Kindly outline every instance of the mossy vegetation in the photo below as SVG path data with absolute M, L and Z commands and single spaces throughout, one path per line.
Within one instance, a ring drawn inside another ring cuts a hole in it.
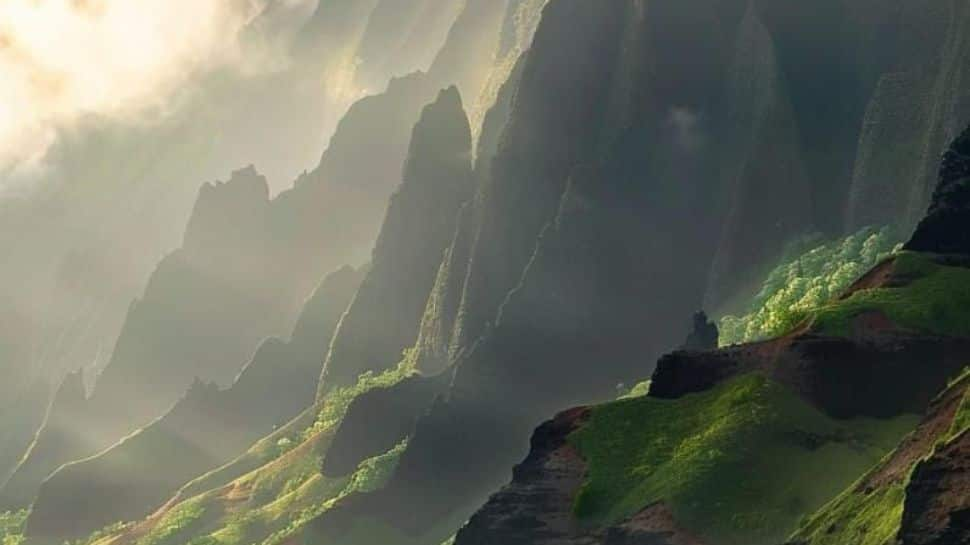
M 970 336 L 970 268 L 940 264 L 927 255 L 913 252 L 902 252 L 894 257 L 894 276 L 903 281 L 903 285 L 860 290 L 845 299 L 832 301 L 820 306 L 813 313 L 812 326 L 815 331 L 831 335 L 848 335 L 853 317 L 868 312 L 880 312 L 898 325 L 918 332 L 955 336 Z
M 905 498 L 905 483 L 895 483 L 866 494 L 861 494 L 853 490 L 844 493 L 817 514 L 811 517 L 795 535 L 800 541 L 810 545 L 841 545 L 849 543 L 860 545 L 889 545 L 899 531 Z
M 324 477 L 320 471 L 321 461 L 340 422 L 355 397 L 376 388 L 389 387 L 412 375 L 412 368 L 405 363 L 383 373 L 365 373 L 354 386 L 332 390 L 313 409 L 258 443 L 238 460 L 202 478 L 183 489 L 183 497 L 188 497 L 142 529 L 134 545 L 275 545 L 302 531 L 306 524 L 347 496 L 381 488 L 393 472 L 400 456 L 408 445 L 406 440 L 385 453 L 362 462 L 352 475 L 336 479 Z M 107 538 L 124 534 L 126 527 L 89 541 L 108 543 Z M 207 484 L 209 489 L 187 496 L 185 490 L 198 490 Z M 255 465 L 254 469 L 242 471 Z
M 948 435 L 947 439 L 951 440 L 965 431 L 965 430 L 970 429 L 970 388 L 965 393 L 961 404 L 955 416 Z
M 23 532 L 26 521 L 29 514 L 28 510 L 15 511 L 0 513 L 0 545 L 21 545 L 24 540 Z
M 173 538 L 188 530 L 201 519 L 205 512 L 205 506 L 199 499 L 183 503 L 166 513 L 154 530 L 141 539 L 137 541 L 137 545 L 175 545 Z
M 652 380 L 647 380 L 638 383 L 627 391 L 625 388 L 621 389 L 621 393 L 618 397 L 620 400 L 640 397 L 648 395 Z
M 889 545 L 894 542 L 901 525 L 908 481 L 917 462 L 901 471 L 905 478 L 885 481 L 879 487 L 859 486 L 863 482 L 868 482 L 871 475 L 881 470 L 884 464 L 877 466 L 860 481 L 838 496 L 806 520 L 802 526 L 790 537 L 792 541 L 809 545 L 842 545 L 850 543 L 860 545 Z M 952 421 L 947 434 L 938 440 L 937 447 L 946 443 L 970 428 L 970 408 L 968 402 L 969 391 L 966 371 L 950 388 L 964 388 L 962 402 Z M 888 456 L 884 463 L 888 463 Z
M 800 519 L 823 505 L 883 457 L 916 423 L 915 415 L 880 421 L 865 419 L 836 422 L 780 386 L 757 374 L 749 374 L 732 380 L 706 392 L 671 401 L 644 397 L 619 401 L 595 408 L 588 423 L 569 437 L 589 464 L 587 480 L 575 500 L 575 512 L 581 519 L 594 524 L 617 522 L 658 501 L 666 501 L 680 522 L 717 544 L 757 545 L 763 543 L 779 543 L 797 527 Z
M 815 309 L 835 298 L 872 267 L 892 254 L 896 248 L 898 241 L 889 227 L 879 229 L 867 228 L 837 241 L 798 244 L 799 249 L 790 250 L 769 274 L 751 303 L 747 313 L 740 316 L 724 316 L 719 322 L 720 342 L 722 346 L 751 342 L 784 334 L 804 320 Z

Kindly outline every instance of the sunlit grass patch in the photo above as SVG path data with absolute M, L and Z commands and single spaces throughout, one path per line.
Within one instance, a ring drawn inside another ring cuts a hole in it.
M 616 523 L 657 501 L 666 501 L 680 522 L 720 544 L 753 545 L 759 543 L 779 543 L 796 528 L 801 518 L 819 508 L 876 463 L 915 425 L 915 415 L 886 420 L 858 419 L 844 422 L 831 419 L 780 386 L 754 373 L 733 380 L 709 391 L 670 401 L 645 397 L 615 402 L 594 409 L 589 421 L 569 438 L 589 463 L 587 479 L 575 501 L 576 516 L 590 524 Z

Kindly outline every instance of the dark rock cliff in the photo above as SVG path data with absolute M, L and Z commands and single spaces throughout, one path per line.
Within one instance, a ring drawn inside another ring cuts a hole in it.
M 965 430 L 961 435 L 936 451 L 933 455 L 916 466 L 906 490 L 906 498 L 899 537 L 903 545 L 950 545 L 970 542 L 970 444 L 970 430 Z
M 453 236 L 460 206 L 472 195 L 471 152 L 471 132 L 457 89 L 453 87 L 442 92 L 434 103 L 425 108 L 414 130 L 400 188 L 391 198 L 384 224 L 373 253 L 370 268 L 354 300 L 340 324 L 325 363 L 320 383 L 321 393 L 334 387 L 352 385 L 363 372 L 384 370 L 400 363 L 404 349 L 413 345 L 442 254 Z
M 690 331 L 683 345 L 683 349 L 688 350 L 712 350 L 718 348 L 718 343 L 719 333 L 716 324 L 710 321 L 706 313 L 701 310 L 693 315 Z
M 905 247 L 910 250 L 945 254 L 959 254 L 970 257 L 970 232 L 967 228 L 970 223 L 970 129 L 957 139 L 944 154 L 939 173 L 939 182 L 932 199 L 927 215 L 919 224 L 913 236 Z

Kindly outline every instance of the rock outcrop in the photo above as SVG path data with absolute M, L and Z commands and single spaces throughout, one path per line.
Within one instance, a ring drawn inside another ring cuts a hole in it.
M 906 490 L 906 498 L 899 537 L 903 545 L 946 545 L 970 542 L 970 444 L 970 430 L 965 430 L 960 435 L 934 452 L 932 456 L 916 465 Z
M 700 311 L 693 315 L 690 333 L 682 346 L 683 350 L 694 351 L 712 350 L 717 348 L 718 344 L 719 333 L 716 324 L 708 319 L 707 313 Z
M 945 153 L 939 173 L 939 181 L 926 216 L 918 225 L 914 234 L 905 247 L 910 250 L 943 254 L 954 254 L 970 256 L 970 232 L 967 228 L 970 223 L 970 128 L 955 141 Z

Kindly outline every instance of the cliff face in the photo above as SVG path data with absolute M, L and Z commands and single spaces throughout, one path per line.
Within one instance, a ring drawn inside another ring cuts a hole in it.
M 937 253 L 970 255 L 970 238 L 965 227 L 970 221 L 970 132 L 964 132 L 950 147 L 943 156 L 943 161 L 939 174 L 940 182 L 935 191 L 927 215 L 919 224 L 913 236 L 906 247 L 911 250 Z
M 370 268 L 354 300 L 340 324 L 326 361 L 321 379 L 321 393 L 338 386 L 353 385 L 360 374 L 369 371 L 384 371 L 401 361 L 403 351 L 413 344 L 441 256 L 454 232 L 459 208 L 472 193 L 470 128 L 457 89 L 453 87 L 441 93 L 436 101 L 425 109 L 414 130 L 400 188 L 391 198 L 384 224 L 373 253 Z
M 321 3 L 319 12 L 347 22 L 370 67 L 399 55 L 414 63 L 432 62 L 423 43 L 445 41 L 429 72 L 396 80 L 385 94 L 358 102 L 342 123 L 319 167 L 273 201 L 251 171 L 240 172 L 238 183 L 205 191 L 181 251 L 166 260 L 128 327 L 90 402 L 79 403 L 112 441 L 159 413 L 199 374 L 198 364 L 225 342 L 170 354 L 152 324 L 206 311 L 232 314 L 233 350 L 250 351 L 260 337 L 287 328 L 319 274 L 335 263 L 361 261 L 385 219 L 366 279 L 339 327 L 327 357 L 321 392 L 353 383 L 361 372 L 388 370 L 418 338 L 410 358 L 428 375 L 447 370 L 448 393 L 432 403 L 439 390 L 400 385 L 355 404 L 347 420 L 366 419 L 381 402 L 400 402 L 401 413 L 365 435 L 342 429 L 323 470 L 345 475 L 357 461 L 411 437 L 385 488 L 351 497 L 316 520 L 323 534 L 375 520 L 403 534 L 440 541 L 451 533 L 439 521 L 464 518 L 506 478 L 506 469 L 524 453 L 530 428 L 563 406 L 609 399 L 617 385 L 647 376 L 656 357 L 682 340 L 691 311 L 716 307 L 745 286 L 750 273 L 777 255 L 788 240 L 809 231 L 840 232 L 846 224 L 875 221 L 909 227 L 927 199 L 926 162 L 967 115 L 963 70 L 963 4 L 901 1 L 889 8 L 844 0 L 826 0 L 810 5 L 792 0 L 693 0 L 678 2 L 552 0 L 533 39 L 528 23 L 544 3 L 424 0 L 413 13 L 395 1 Z M 675 354 L 660 361 L 653 398 L 678 400 L 751 372 L 765 374 L 829 417 L 889 417 L 923 408 L 970 353 L 966 340 L 948 330 L 931 334 L 897 323 L 880 312 L 847 320 L 848 334 L 806 330 L 767 344 L 715 352 Z M 921 251 L 959 250 L 966 241 L 945 223 L 952 211 L 962 215 L 964 166 L 959 145 L 949 156 L 954 183 L 938 192 L 938 203 L 910 246 Z M 689 542 L 663 505 L 648 506 L 628 521 L 592 532 L 560 525 L 552 535 L 588 540 L 644 538 Z M 478 104 L 495 104 L 484 117 L 472 172 L 473 132 L 454 90 L 443 93 L 411 135 L 419 110 L 449 78 L 465 89 L 483 88 Z M 120 401 L 132 405 L 131 379 L 144 372 L 163 378 L 164 388 L 149 392 L 123 423 L 104 415 Z M 892 282 L 870 287 L 912 289 L 911 263 L 901 258 L 885 266 Z M 16 486 L 28 491 L 57 464 L 28 460 Z M 406 152 L 405 182 L 388 209 L 374 195 L 390 193 Z M 494 49 L 497 60 L 488 74 L 458 60 L 487 58 Z M 926 257 L 916 265 L 935 274 L 955 264 Z M 238 274 L 217 289 L 208 284 L 226 264 Z M 241 358 L 227 357 L 207 379 L 224 377 Z M 151 294 L 190 277 L 177 296 Z M 572 487 L 583 470 L 557 466 Z M 90 445 L 76 446 L 59 460 L 97 451 Z M 911 115 L 895 116 L 896 104 L 918 102 Z M 37 445 L 59 441 L 52 425 Z M 900 146 L 900 133 L 915 134 L 914 145 Z M 274 287 L 255 296 L 247 288 L 268 283 Z M 514 61 L 527 42 L 533 47 L 513 70 Z M 366 69 L 350 72 L 358 83 L 370 79 Z M 893 196 L 888 212 L 873 196 Z M 502 526 L 503 514 L 477 518 Z M 156 345 L 164 358 L 138 351 Z M 271 342 L 261 356 L 278 357 Z M 501 92 L 492 84 L 511 75 Z
M 904 545 L 942 545 L 952 543 L 964 543 L 970 540 L 970 501 L 967 496 L 967 490 L 970 485 L 970 430 L 964 430 L 959 436 L 944 447 L 936 450 L 931 457 L 917 464 L 907 489 L 900 538 Z
M 231 460 L 259 439 L 290 420 L 312 403 L 316 391 L 315 384 L 336 326 L 360 284 L 363 274 L 348 267 L 327 276 L 306 305 L 289 341 L 274 339 L 265 341 L 229 389 L 220 390 L 216 385 L 196 382 L 172 409 L 155 421 L 94 457 L 72 463 L 53 473 L 42 485 L 28 521 L 27 534 L 34 539 L 60 541 L 81 538 L 117 520 L 134 520 L 147 515 L 167 500 L 186 482 Z M 99 498 L 82 510 L 74 507 L 78 497 Z
M 891 167 L 883 163 L 888 145 L 873 130 L 892 132 L 890 120 L 875 121 L 874 105 L 891 91 L 878 84 L 898 67 L 924 61 L 936 79 L 959 69 L 954 57 L 938 64 L 933 55 L 960 49 L 959 34 L 936 7 L 915 18 L 916 4 L 886 10 L 835 0 L 808 7 L 792 2 L 707 1 L 656 3 L 617 0 L 593 4 L 561 0 L 549 3 L 510 95 L 508 122 L 496 133 L 484 132 L 480 141 L 496 147 L 475 166 L 483 180 L 442 263 L 416 348 L 417 359 L 429 372 L 454 367 L 450 394 L 421 421 L 386 488 L 321 517 L 318 528 L 346 526 L 346 521 L 376 518 L 413 537 L 434 530 L 435 522 L 462 513 L 502 481 L 505 469 L 523 453 L 529 427 L 560 407 L 610 397 L 618 383 L 645 376 L 656 357 L 682 340 L 691 312 L 702 306 L 715 308 L 747 285 L 749 274 L 778 255 L 787 241 L 808 231 L 842 232 L 846 212 L 909 229 L 917 215 L 885 215 L 866 200 L 851 200 L 872 177 L 859 171 L 887 168 L 927 172 L 923 157 L 894 157 Z M 966 342 L 896 332 L 863 343 L 807 336 L 789 341 L 777 358 L 766 353 L 712 355 L 710 369 L 697 365 L 682 374 L 663 368 L 658 392 L 682 377 L 701 390 L 743 370 L 772 368 L 773 378 L 797 390 L 832 416 L 893 415 L 925 406 L 966 354 Z M 954 121 L 968 117 L 958 92 L 934 89 L 930 124 L 952 136 Z M 910 380 L 911 395 L 853 397 L 851 386 L 885 370 L 887 388 Z M 905 208 L 926 206 L 925 176 L 892 177 L 892 187 L 907 195 Z M 918 375 L 908 363 L 924 356 L 939 364 L 936 372 Z M 945 36 L 913 50 L 914 35 L 926 32 Z M 464 431 L 483 429 L 473 440 Z M 420 507 L 407 501 L 421 496 Z

